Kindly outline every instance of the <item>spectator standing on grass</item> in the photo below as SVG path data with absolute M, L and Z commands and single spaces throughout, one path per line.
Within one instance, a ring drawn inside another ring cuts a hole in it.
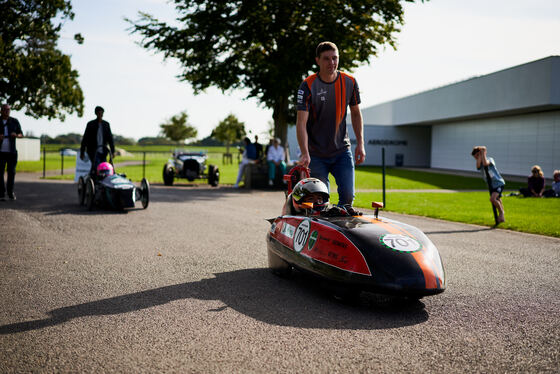
M 551 189 L 547 190 L 543 193 L 543 196 L 548 197 L 560 197 L 560 170 L 555 170 L 553 174 L 553 178 L 552 187 Z
M 280 138 L 274 138 L 272 146 L 268 147 L 267 159 L 268 167 L 269 186 L 273 186 L 276 173 L 276 166 L 280 169 L 282 175 L 284 175 L 286 171 L 285 154 L 284 148 L 280 144 Z
M 114 154 L 115 150 L 110 124 L 106 121 L 102 119 L 104 114 L 104 109 L 98 105 L 94 111 L 97 118 L 88 122 L 82 139 L 80 150 L 80 158 L 84 160 L 84 152 L 86 152 L 92 164 L 91 172 L 94 172 L 99 164 L 107 161 L 107 146 L 109 146 L 112 154 Z
M 248 137 L 244 137 L 244 143 L 245 147 L 242 155 L 242 159 L 239 165 L 238 175 L 235 183 L 233 188 L 238 188 L 240 183 L 243 176 L 246 165 L 251 162 L 255 162 L 257 158 L 257 151 L 254 143 L 252 143 Z
M 10 200 L 16 200 L 14 189 L 16 168 L 18 157 L 16 145 L 16 138 L 22 138 L 23 134 L 18 120 L 10 116 L 11 107 L 7 104 L 3 104 L 1 107 L 1 121 L 2 129 L 0 132 L 0 169 L 2 174 L 0 181 L 0 200 L 4 201 L 6 190 Z M 5 185 L 4 181 L 4 174 L 6 169 L 7 175 L 7 180 Z
M 346 122 L 347 108 L 350 107 L 351 121 L 356 139 L 355 160 L 356 164 L 362 164 L 365 159 L 365 151 L 363 139 L 363 120 L 359 106 L 360 102 L 359 88 L 355 78 L 338 70 L 338 60 L 339 54 L 336 44 L 329 42 L 322 42 L 317 46 L 315 60 L 319 68 L 319 72 L 311 75 L 302 82 L 297 93 L 297 115 L 296 126 L 297 138 L 301 153 L 299 164 L 310 169 L 311 177 L 317 178 L 329 187 L 329 172 L 333 175 L 338 186 L 339 206 L 351 206 L 354 198 L 354 162 L 351 151 Z
M 525 197 L 542 197 L 544 192 L 545 186 L 545 181 L 543 172 L 539 165 L 534 165 L 531 169 L 531 174 L 528 178 L 528 188 L 520 188 L 520 193 Z
M 498 171 L 496 167 L 494 159 L 490 157 L 487 157 L 487 150 L 485 146 L 475 146 L 470 154 L 476 159 L 476 168 L 481 171 L 484 178 L 490 186 L 491 192 L 490 200 L 493 205 L 499 211 L 498 220 L 498 224 L 505 221 L 503 202 L 501 200 L 503 189 L 504 191 L 505 182 Z M 490 181 L 487 180 L 486 172 L 485 168 L 487 168 Z

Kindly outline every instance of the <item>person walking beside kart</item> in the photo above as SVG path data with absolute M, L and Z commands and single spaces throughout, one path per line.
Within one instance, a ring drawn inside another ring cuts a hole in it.
M 366 156 L 363 138 L 363 120 L 359 106 L 360 102 L 359 89 L 356 79 L 350 75 L 338 70 L 338 50 L 336 44 L 329 42 L 322 42 L 317 46 L 315 60 L 319 68 L 319 72 L 311 75 L 302 82 L 297 93 L 297 112 L 296 129 L 298 142 L 301 153 L 299 165 L 311 168 L 311 177 L 317 178 L 329 187 L 329 172 L 334 176 L 338 189 L 339 199 L 338 206 L 351 206 L 354 199 L 354 166 L 364 162 Z M 350 108 L 351 120 L 357 144 L 355 151 L 355 165 L 352 155 L 347 129 L 346 118 L 348 105 Z
M 1 122 L 0 122 L 2 129 L 0 132 L 0 169 L 2 174 L 0 181 L 0 200 L 5 200 L 5 193 L 7 189 L 8 198 L 12 200 L 16 199 L 14 190 L 16 166 L 18 157 L 16 145 L 16 138 L 22 138 L 23 134 L 18 120 L 10 116 L 11 107 L 7 104 L 3 104 L 1 107 Z M 4 183 L 4 171 L 7 170 L 7 177 L 6 186 Z
M 501 200 L 502 193 L 504 189 L 505 183 L 504 179 L 501 176 L 497 169 L 493 158 L 487 156 L 487 150 L 485 146 L 475 146 L 470 154 L 476 159 L 476 168 L 482 171 L 483 177 L 491 187 L 491 194 L 490 201 L 497 210 L 499 214 L 497 218 L 497 223 L 501 223 L 505 221 L 503 204 Z M 486 168 L 488 173 L 486 175 Z
M 104 114 L 104 110 L 101 106 L 96 106 L 95 111 L 96 119 L 88 122 L 82 139 L 80 150 L 80 158 L 84 160 L 84 152 L 86 152 L 92 164 L 90 173 L 94 174 L 98 165 L 107 160 L 107 146 L 109 146 L 111 154 L 114 155 L 115 149 L 110 124 L 102 119 Z

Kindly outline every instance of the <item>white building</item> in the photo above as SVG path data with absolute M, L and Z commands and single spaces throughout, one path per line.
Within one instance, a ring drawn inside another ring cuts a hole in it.
M 551 56 L 546 58 L 399 99 L 362 109 L 364 121 L 364 136 L 367 156 L 365 165 L 381 165 L 381 147 L 386 149 L 386 165 L 469 171 L 474 171 L 474 160 L 470 154 L 474 145 L 487 145 L 488 154 L 495 159 L 501 174 L 527 176 L 535 163 L 541 166 L 547 178 L 551 178 L 554 169 L 560 169 L 560 56 Z M 294 126 L 289 132 L 290 149 L 297 149 Z M 351 139 L 353 134 L 349 125 Z

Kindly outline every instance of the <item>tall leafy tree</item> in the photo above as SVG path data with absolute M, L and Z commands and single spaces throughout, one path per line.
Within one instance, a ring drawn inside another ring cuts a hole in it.
M 226 146 L 226 153 L 230 154 L 229 153 L 229 148 L 232 144 L 240 141 L 246 136 L 245 125 L 243 122 L 239 121 L 235 115 L 229 114 L 224 120 L 220 121 L 218 125 L 212 132 L 211 137 L 225 144 Z
M 272 109 L 276 135 L 286 140 L 287 124 L 295 122 L 294 100 L 297 89 L 303 78 L 314 69 L 315 48 L 319 42 L 327 40 L 336 43 L 339 49 L 341 69 L 350 70 L 376 56 L 380 47 L 387 44 L 395 48 L 395 39 L 403 20 L 403 3 L 415 0 L 254 0 L 223 1 L 219 0 L 174 0 L 178 17 L 173 24 L 162 22 L 147 13 L 140 13 L 138 21 L 128 21 L 132 24 L 131 32 L 142 35 L 141 45 L 148 49 L 163 53 L 164 57 L 178 60 L 182 68 L 179 78 L 191 83 L 196 93 L 214 85 L 223 91 L 240 88 L 248 88 L 248 97 L 254 97 L 267 107 Z
M 65 21 L 73 19 L 74 14 L 69 0 L 0 0 L 0 65 L 0 101 L 9 103 L 15 111 L 24 109 L 26 114 L 36 118 L 43 117 L 65 119 L 66 114 L 76 113 L 81 116 L 83 112 L 83 94 L 78 82 L 78 72 L 72 69 L 70 57 L 56 48 L 61 28 Z M 80 44 L 84 41 L 80 34 L 75 34 L 74 39 Z
M 195 138 L 197 135 L 197 129 L 187 123 L 188 116 L 186 112 L 182 112 L 170 118 L 168 122 L 160 125 L 161 130 L 163 135 L 170 140 L 178 142 L 182 142 L 186 139 Z

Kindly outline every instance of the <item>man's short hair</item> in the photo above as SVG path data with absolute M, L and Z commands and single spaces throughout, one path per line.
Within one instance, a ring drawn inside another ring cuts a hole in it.
M 100 111 L 104 112 L 104 109 L 100 106 L 96 106 L 94 112 L 96 115 L 98 111 Z
M 334 43 L 326 41 L 318 44 L 318 45 L 316 48 L 316 57 L 319 58 L 322 52 L 333 50 L 335 51 L 339 51 L 338 50 L 337 46 Z

